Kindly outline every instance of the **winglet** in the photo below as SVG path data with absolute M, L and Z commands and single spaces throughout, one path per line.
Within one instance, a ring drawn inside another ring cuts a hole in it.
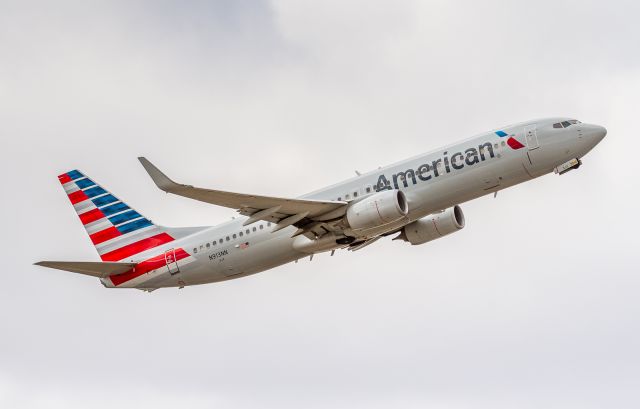
M 138 159 L 141 163 L 158 188 L 166 192 L 171 192 L 177 188 L 182 186 L 175 182 L 168 177 L 154 165 L 148 160 L 144 157 L 138 157 Z

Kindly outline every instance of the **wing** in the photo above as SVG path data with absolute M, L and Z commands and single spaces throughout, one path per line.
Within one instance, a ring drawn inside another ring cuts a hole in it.
M 42 261 L 35 263 L 35 265 L 82 274 L 100 278 L 108 277 L 109 276 L 126 272 L 132 269 L 136 266 L 136 263 L 106 262 L 77 262 L 55 261 Z
M 327 222 L 338 219 L 344 215 L 348 204 L 342 201 L 327 201 L 285 198 L 247 194 L 200 188 L 174 182 L 143 156 L 139 160 L 154 182 L 161 190 L 181 196 L 208 203 L 235 209 L 241 214 L 250 217 L 242 225 L 247 225 L 262 220 L 276 223 L 274 231 L 293 225 L 299 228 L 295 235 L 315 231 L 314 237 L 320 235 L 329 230 Z

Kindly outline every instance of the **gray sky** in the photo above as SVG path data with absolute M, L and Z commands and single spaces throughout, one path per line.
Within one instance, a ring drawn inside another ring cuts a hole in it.
M 638 274 L 638 166 L 636 161 L 640 75 L 640 7 L 638 1 L 322 1 L 218 1 L 36 2 L 0 0 L 0 168 L 4 177 L 2 255 L 5 265 L 0 293 L 0 406 L 8 408 L 216 407 L 235 408 L 637 408 L 640 404 L 640 278 Z M 585 160 L 583 167 L 562 177 L 551 175 L 463 205 L 468 222 L 465 231 L 416 248 L 386 239 L 356 253 L 339 252 L 230 282 L 147 294 L 132 290 L 105 290 L 95 279 L 30 266 L 40 259 L 94 260 L 98 258 L 58 184 L 56 175 L 73 168 L 81 169 L 158 223 L 175 226 L 216 224 L 234 215 L 230 210 L 165 195 L 154 187 L 135 158 L 144 154 L 179 181 L 242 192 L 295 196 L 352 176 L 354 169 L 365 171 L 509 123 L 552 115 L 569 116 L 608 127 L 609 135 Z

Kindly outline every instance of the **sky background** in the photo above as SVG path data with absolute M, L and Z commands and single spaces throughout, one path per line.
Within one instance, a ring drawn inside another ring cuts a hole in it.
M 640 406 L 640 281 L 638 263 L 638 109 L 640 105 L 640 3 L 636 1 L 292 1 L 0 1 L 0 170 L 3 175 L 0 308 L 0 407 L 7 408 L 323 408 L 636 408 Z M 98 260 L 55 176 L 77 167 L 156 222 L 171 226 L 212 225 L 229 219 L 235 212 L 159 192 L 135 158 L 143 154 L 178 181 L 207 187 L 269 195 L 297 196 L 354 175 L 503 125 L 545 116 L 568 116 L 607 127 L 609 136 L 584 159 L 584 166 L 561 177 L 550 175 L 463 205 L 468 224 L 463 231 L 420 247 L 384 239 L 357 253 L 341 251 L 230 282 L 144 293 L 134 290 L 107 290 L 93 278 L 31 266 L 38 260 Z

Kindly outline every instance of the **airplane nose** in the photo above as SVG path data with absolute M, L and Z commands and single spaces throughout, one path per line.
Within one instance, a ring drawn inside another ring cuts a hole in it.
M 607 131 L 605 127 L 597 125 L 593 125 L 593 129 L 592 133 L 593 137 L 596 141 L 596 143 L 598 143 L 603 140 L 607 133 Z
M 586 135 L 594 144 L 594 145 L 600 142 L 606 136 L 607 132 L 606 128 L 602 126 L 596 125 L 588 125 L 586 131 Z

